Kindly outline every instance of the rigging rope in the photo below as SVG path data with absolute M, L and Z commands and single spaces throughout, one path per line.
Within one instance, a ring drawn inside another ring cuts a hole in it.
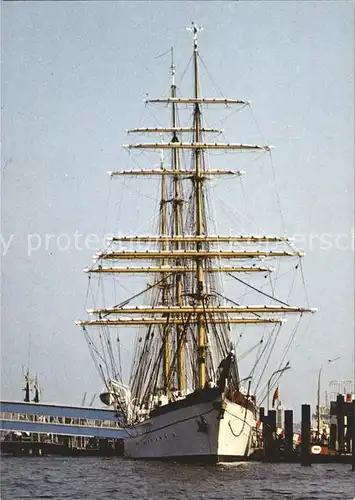
M 271 344 L 272 334 L 270 337 L 267 343 L 267 347 L 269 348 L 269 353 L 268 351 L 267 357 L 264 363 L 264 366 L 259 377 L 258 381 L 254 390 L 255 394 L 260 384 L 267 367 L 270 360 L 271 355 L 278 337 L 280 332 L 281 328 L 282 325 L 279 325 L 277 329 L 276 334 L 272 343 Z
M 202 64 L 210 80 L 219 94 L 221 95 L 221 97 L 225 99 L 226 97 L 222 92 L 218 85 L 214 80 L 207 67 L 202 57 L 199 55 L 198 57 Z
M 227 274 L 236 280 L 244 284 L 255 291 L 271 299 L 276 301 L 281 304 L 287 306 L 289 306 L 290 305 L 273 296 L 268 294 L 257 288 L 248 283 L 241 279 L 228 272 Z
M 301 258 L 299 259 L 300 263 L 300 268 L 301 272 L 302 280 L 304 287 L 304 288 L 306 299 L 307 306 L 309 307 L 309 303 L 310 305 L 307 289 L 304 274 L 303 270 L 303 266 Z
M 303 317 L 303 314 L 301 313 L 295 326 L 288 342 L 284 350 L 284 352 L 279 363 L 279 367 L 280 369 L 282 365 L 284 361 L 284 360 L 290 349 L 295 337 L 301 321 Z
M 182 81 L 185 76 L 190 65 L 193 58 L 193 55 L 191 55 L 190 59 L 189 59 L 185 68 L 181 75 L 177 85 L 177 87 L 180 87 Z
M 277 187 L 276 176 L 275 168 L 271 151 L 269 151 L 269 156 L 271 164 L 272 171 L 275 189 L 276 191 L 276 195 L 277 203 L 281 219 L 282 229 L 283 229 L 283 233 L 286 234 L 286 229 L 285 222 L 282 210 L 280 197 L 279 192 Z M 264 143 L 266 143 L 264 135 L 262 133 L 251 105 L 249 105 L 249 108 L 255 124 L 260 135 Z
M 262 338 L 259 342 L 250 348 L 239 357 L 239 362 L 251 353 L 258 347 L 263 343 L 263 339 Z
M 113 306 L 114 309 L 119 308 L 121 308 L 129 303 L 136 298 L 142 295 L 148 291 L 156 287 L 160 284 L 165 281 L 170 277 L 171 277 L 172 273 L 169 274 L 169 275 L 147 287 L 147 288 L 142 291 L 141 291 L 122 302 Z M 111 313 L 107 313 L 103 316 L 105 317 Z
M 266 348 L 267 348 L 267 342 L 263 350 L 263 348 L 264 340 L 266 332 L 266 328 L 264 328 L 261 340 L 260 341 L 259 348 L 255 358 L 255 361 L 251 371 L 250 372 L 249 376 L 250 376 L 252 381 L 254 376 L 256 368 L 257 368 L 258 364 L 262 357 Z M 272 335 L 272 334 L 275 329 L 275 327 L 274 327 L 269 336 L 269 340 Z

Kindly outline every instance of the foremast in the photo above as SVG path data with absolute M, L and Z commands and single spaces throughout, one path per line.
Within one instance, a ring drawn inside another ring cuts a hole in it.
M 164 390 L 167 395 L 170 394 L 173 377 L 175 371 L 176 375 L 177 388 L 180 394 L 183 394 L 186 388 L 186 375 L 184 365 L 184 332 L 181 324 L 174 325 L 176 333 L 175 339 L 176 349 L 174 360 L 171 359 L 172 343 L 173 339 L 171 336 L 171 325 L 167 325 L 163 334 L 164 344 L 164 368 L 163 372 Z M 181 197 L 181 179 L 179 175 L 179 152 L 177 148 L 171 150 L 171 168 L 174 174 L 172 181 L 173 195 L 171 200 L 172 206 L 172 214 L 171 237 L 176 237 L 176 241 L 173 242 L 171 246 L 173 251 L 179 251 L 181 246 L 182 238 L 182 205 L 183 201 Z M 167 207 L 166 176 L 163 172 L 161 180 L 162 189 L 161 194 L 161 211 L 161 225 L 162 249 L 166 251 L 168 243 L 171 243 L 167 233 Z M 173 300 L 175 306 L 182 307 L 182 273 L 175 273 L 172 278 Z M 177 133 L 177 104 L 173 101 L 172 106 L 171 122 L 172 143 L 179 143 L 179 139 Z M 171 80 L 170 95 L 173 100 L 176 98 L 175 69 L 173 55 L 173 49 L 171 49 Z M 169 286 L 169 279 L 166 279 L 168 272 L 162 274 L 164 283 L 163 304 L 168 305 L 166 292 Z M 179 258 L 176 262 L 176 267 L 182 266 Z M 166 266 L 167 262 L 163 260 L 161 265 Z
M 173 232 L 172 236 L 177 239 L 172 245 L 173 249 L 178 252 L 181 248 L 182 230 L 183 230 L 182 209 L 183 200 L 181 196 L 181 176 L 179 176 L 180 167 L 179 156 L 179 150 L 175 148 L 171 150 L 172 160 L 172 169 L 176 175 L 173 178 L 173 198 L 172 202 L 173 218 Z M 176 364 L 177 388 L 180 394 L 183 394 L 186 389 L 185 356 L 185 337 L 182 325 L 178 324 L 176 327 Z M 182 307 L 183 299 L 182 295 L 183 291 L 182 279 L 183 277 L 181 273 L 177 273 L 173 279 L 175 280 L 175 302 L 178 307 Z M 172 126 L 173 134 L 171 143 L 179 143 L 179 139 L 177 133 L 177 105 L 174 101 L 172 104 Z M 171 75 L 172 79 L 171 90 L 171 98 L 174 100 L 177 96 L 177 90 L 175 82 L 175 68 L 173 56 L 173 49 L 171 49 Z M 176 262 L 176 267 L 181 266 L 181 262 L 178 258 Z
M 204 215 L 203 184 L 203 177 L 201 174 L 201 159 L 203 152 L 198 145 L 202 143 L 201 136 L 201 113 L 199 99 L 199 83 L 198 60 L 198 32 L 200 28 L 193 24 L 192 29 L 194 36 L 194 49 L 193 53 L 194 69 L 194 97 L 196 101 L 194 105 L 194 115 L 193 119 L 194 131 L 194 146 L 197 146 L 194 150 L 195 172 L 195 234 L 197 238 L 204 234 Z M 204 317 L 204 313 L 200 311 L 197 315 L 197 336 L 199 387 L 204 388 L 206 381 L 206 337 Z M 196 249 L 197 253 L 196 260 L 196 297 L 197 307 L 201 310 L 204 305 L 205 283 L 204 275 L 203 260 L 198 254 L 202 248 L 202 243 L 196 240 Z

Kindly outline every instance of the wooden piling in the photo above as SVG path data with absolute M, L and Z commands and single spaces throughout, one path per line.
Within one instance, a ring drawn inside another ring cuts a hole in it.
M 268 414 L 263 416 L 263 440 L 264 456 L 264 460 L 268 462 L 268 461 L 272 461 L 273 449 L 273 436 L 270 424 L 270 415 Z
M 290 457 L 292 455 L 293 451 L 293 410 L 286 410 L 284 411 L 285 433 L 285 455 L 286 457 Z
M 340 454 L 344 453 L 344 403 L 344 399 L 343 395 L 339 394 L 337 397 L 336 403 L 337 425 L 337 435 L 338 447 L 338 451 Z
M 309 404 L 302 404 L 301 411 L 301 461 L 301 466 L 310 466 L 311 464 L 310 456 L 311 438 L 311 409 Z

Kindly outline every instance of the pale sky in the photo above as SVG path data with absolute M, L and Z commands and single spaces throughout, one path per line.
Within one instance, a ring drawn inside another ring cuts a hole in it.
M 310 304 L 320 310 L 311 318 L 307 331 L 298 332 L 290 362 L 293 368 L 280 381 L 280 392 L 286 406 L 298 408 L 301 402 L 315 402 L 317 372 L 323 364 L 322 391 L 327 390 L 331 380 L 345 380 L 353 378 L 354 315 L 353 270 L 354 220 L 353 216 L 354 58 L 354 27 L 353 2 L 342 1 L 178 2 L 159 1 L 65 2 L 2 2 L 2 228 L 1 394 L 3 399 L 22 399 L 22 367 L 30 363 L 31 372 L 39 374 L 43 401 L 80 405 L 84 392 L 92 395 L 102 388 L 82 333 L 73 322 L 84 314 L 87 277 L 81 270 L 91 264 L 95 247 L 83 249 L 86 235 L 148 231 L 144 215 L 144 198 L 154 199 L 153 183 L 135 188 L 110 181 L 105 172 L 127 166 L 127 154 L 120 145 L 128 142 L 125 129 L 148 124 L 143 101 L 147 93 L 152 96 L 166 95 L 169 89 L 169 56 L 156 57 L 174 47 L 178 83 L 191 55 L 191 36 L 184 30 L 193 20 L 205 28 L 200 37 L 200 53 L 215 81 L 225 96 L 249 100 L 263 139 L 276 148 L 272 154 L 276 180 L 275 188 L 271 169 L 263 171 L 264 162 L 258 164 L 244 185 L 257 228 L 268 233 L 285 229 L 276 224 L 268 207 L 273 207 L 280 220 L 275 192 L 279 194 L 287 236 L 297 235 L 298 246 L 305 250 L 304 271 Z M 250 113 L 245 124 L 228 131 L 228 140 L 236 142 L 251 129 Z M 229 206 L 234 204 L 231 188 L 219 186 L 219 195 Z M 215 90 L 205 72 L 205 87 L 211 97 Z M 262 140 L 257 128 L 250 141 Z M 221 227 L 234 232 L 226 218 Z M 330 364 L 326 361 L 339 355 L 341 359 Z M 183 80 L 184 90 L 190 82 L 188 76 Z M 270 195 L 264 187 L 274 187 Z

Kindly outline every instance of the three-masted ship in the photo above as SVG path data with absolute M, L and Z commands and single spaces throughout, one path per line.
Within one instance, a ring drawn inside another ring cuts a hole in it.
M 86 272 L 93 275 L 117 277 L 125 273 L 148 274 L 151 280 L 142 292 L 115 306 L 94 308 L 88 311 L 92 317 L 78 322 L 83 328 L 107 388 L 101 398 L 106 404 L 115 404 L 124 415 L 127 438 L 125 442 L 125 455 L 134 458 L 169 458 L 185 460 L 230 461 L 243 459 L 251 453 L 251 442 L 257 411 L 255 399 L 248 389 L 243 389 L 231 333 L 231 326 L 253 324 L 269 325 L 281 324 L 285 313 L 311 313 L 312 309 L 285 305 L 256 305 L 226 304 L 220 289 L 219 273 L 267 273 L 271 269 L 261 263 L 269 257 L 300 256 L 298 250 L 255 249 L 254 244 L 283 243 L 287 238 L 243 235 L 226 236 L 210 234 L 206 212 L 206 201 L 209 180 L 218 176 L 240 176 L 240 171 L 209 168 L 206 156 L 210 150 L 269 151 L 269 146 L 238 143 L 221 143 L 207 139 L 217 131 L 204 125 L 204 106 L 246 106 L 248 101 L 235 99 L 207 98 L 200 95 L 198 29 L 193 23 L 193 97 L 177 97 L 174 62 L 171 66 L 172 80 L 169 97 L 160 99 L 150 99 L 146 101 L 170 106 L 172 123 L 163 128 L 135 128 L 130 133 L 159 133 L 170 136 L 166 142 L 140 142 L 127 145 L 128 149 L 168 151 L 170 165 L 166 167 L 163 155 L 159 168 L 110 172 L 111 176 L 148 176 L 158 178 L 160 183 L 159 226 L 155 235 L 112 237 L 108 248 L 96 254 L 96 264 Z M 125 385 L 117 373 L 113 342 L 108 333 L 113 329 L 127 329 L 134 326 L 138 329 L 130 385 Z M 177 114 L 181 106 L 192 108 L 192 124 L 180 126 Z M 100 330 L 100 342 L 105 354 L 99 354 L 91 328 Z M 190 153 L 190 166 L 183 165 L 181 159 L 184 150 Z M 132 304 L 146 295 L 149 299 L 142 305 Z M 127 243 L 138 248 L 127 250 L 119 247 Z M 112 375 L 103 367 L 104 361 L 112 368 Z M 249 266 L 242 263 L 255 261 Z M 190 193 L 186 197 L 186 184 Z

